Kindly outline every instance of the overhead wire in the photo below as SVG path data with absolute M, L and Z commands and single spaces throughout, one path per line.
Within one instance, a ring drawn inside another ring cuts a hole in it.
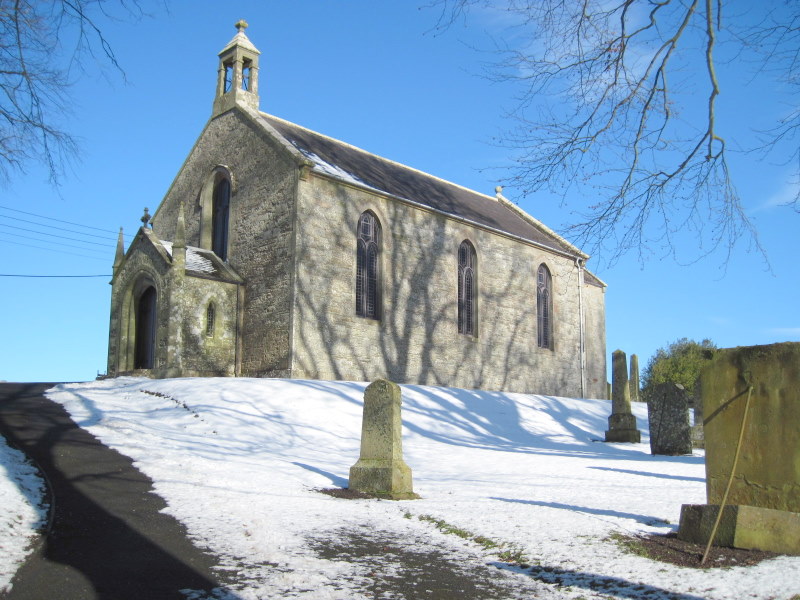
M 0 243 L 5 243 L 14 245 L 40 249 L 61 254 L 67 254 L 95 260 L 102 260 L 108 263 L 108 257 L 103 257 L 86 255 L 59 249 L 40 246 L 2 239 L 0 237 Z
M 6 232 L 5 231 L 4 236 L 10 236 L 23 239 L 31 240 L 43 243 L 78 249 L 88 252 L 94 252 L 102 255 L 103 257 L 108 258 L 110 253 L 105 250 L 97 248 L 87 248 L 82 246 L 56 241 L 47 240 L 21 234 Z
M 96 245 L 106 247 L 106 248 L 113 247 L 113 244 L 106 242 L 107 243 L 96 242 L 88 240 L 82 240 L 77 238 L 59 235 L 16 226 L 0 223 L 0 227 L 33 233 L 59 238 L 82 243 Z
M 6 219 L 24 223 L 40 228 L 44 228 L 72 233 L 73 237 L 5 223 L 0 223 L 0 227 L 11 230 L 4 232 L 4 238 L 9 236 L 34 241 L 56 247 L 50 247 L 26 243 L 14 240 L 0 238 L 0 242 L 17 246 L 31 248 L 96 260 L 109 261 L 110 252 L 105 252 L 102 248 L 111 250 L 117 238 L 117 232 L 101 228 L 38 214 L 0 205 L 0 209 L 29 216 L 38 219 L 51 221 L 105 233 L 113 235 L 98 235 L 93 233 L 48 224 L 0 213 L 0 219 Z M 16 273 L 1 273 L 0 277 L 48 279 L 57 278 L 89 278 L 112 277 L 108 274 L 67 275 Z M 63 248 L 75 248 L 86 252 L 103 254 L 103 256 L 83 254 L 62 249 Z M 56 239 L 45 239 L 12 232 L 20 231 Z M 82 236 L 105 240 L 105 243 L 73 236 Z M 67 240 L 84 246 L 66 243 L 58 240 Z M 100 246 L 101 248 L 88 247 L 84 245 Z
M 39 275 L 17 274 L 0 274 L 0 277 L 34 278 L 97 278 L 102 277 L 106 278 L 111 276 L 110 274 L 92 275 Z
M 116 241 L 117 237 L 105 236 L 97 235 L 97 234 L 81 232 L 66 228 L 47 224 L 11 216 L 0 214 L 0 218 L 13 220 L 26 223 L 57 230 L 71 232 L 75 234 L 107 240 Z
M 59 219 L 25 211 L 1 205 L 0 204 L 0 209 L 2 209 L 39 218 L 86 228 L 104 232 L 114 234 L 118 233 L 117 232 L 87 225 Z

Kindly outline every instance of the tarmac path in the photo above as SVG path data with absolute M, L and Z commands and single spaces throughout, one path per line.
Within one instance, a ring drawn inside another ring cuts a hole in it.
M 16 574 L 11 591 L 3 596 L 9 600 L 148 600 L 187 599 L 187 594 L 204 597 L 224 587 L 211 569 L 217 562 L 214 557 L 193 546 L 187 537 L 185 527 L 172 517 L 160 512 L 167 504 L 152 491 L 152 481 L 135 468 L 130 459 L 105 446 L 75 423 L 60 405 L 49 400 L 43 394 L 52 384 L 30 383 L 0 383 L 0 434 L 34 461 L 46 477 L 50 493 L 50 526 L 38 547 Z

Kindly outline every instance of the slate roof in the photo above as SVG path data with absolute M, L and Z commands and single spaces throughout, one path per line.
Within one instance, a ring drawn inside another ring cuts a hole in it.
M 582 252 L 537 222 L 530 215 L 526 218 L 494 197 L 482 194 L 409 167 L 386 159 L 265 113 L 259 113 L 264 120 L 306 157 L 315 163 L 315 169 L 354 183 L 358 183 L 403 199 L 510 234 L 572 256 L 585 256 Z
M 192 276 L 223 281 L 231 283 L 242 283 L 241 277 L 232 270 L 230 266 L 223 262 L 213 251 L 206 249 L 190 246 L 186 246 L 186 273 Z M 173 250 L 173 242 L 162 240 L 159 241 L 171 258 Z

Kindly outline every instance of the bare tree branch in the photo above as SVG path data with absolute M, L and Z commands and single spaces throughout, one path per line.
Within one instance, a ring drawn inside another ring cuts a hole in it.
M 137 0 L 56 0 L 45 2 L 34 0 L 0 0 L 0 180 L 10 178 L 12 171 L 24 172 L 26 165 L 33 161 L 42 162 L 47 168 L 51 183 L 57 185 L 64 172 L 64 168 L 79 151 L 74 137 L 61 125 L 71 106 L 69 93 L 74 77 L 71 72 L 77 67 L 83 68 L 85 56 L 97 57 L 94 50 L 99 49 L 99 58 L 112 66 L 124 77 L 115 55 L 97 20 L 115 18 L 107 11 L 112 5 L 128 16 L 140 17 L 143 13 Z
M 700 244 L 697 258 L 721 249 L 728 254 L 743 241 L 763 254 L 755 228 L 744 211 L 731 174 L 728 148 L 716 107 L 723 92 L 715 54 L 721 33 L 748 51 L 758 48 L 764 69 L 772 69 L 792 87 L 800 84 L 800 9 L 796 2 L 769 0 L 774 9 L 759 25 L 747 20 L 728 24 L 723 16 L 724 0 L 434 0 L 442 11 L 436 28 L 445 30 L 477 9 L 499 11 L 516 18 L 512 31 L 515 48 L 502 48 L 492 69 L 494 79 L 519 83 L 521 92 L 511 112 L 515 125 L 501 140 L 515 155 L 507 184 L 517 187 L 524 195 L 547 189 L 566 197 L 577 187 L 590 183 L 603 190 L 595 204 L 574 210 L 577 219 L 563 231 L 576 243 L 612 262 L 631 250 L 642 258 L 654 253 L 676 255 L 678 234 L 693 233 Z M 800 110 L 794 105 L 772 130 L 764 131 L 764 153 L 789 143 L 793 149 L 790 160 L 800 165 Z

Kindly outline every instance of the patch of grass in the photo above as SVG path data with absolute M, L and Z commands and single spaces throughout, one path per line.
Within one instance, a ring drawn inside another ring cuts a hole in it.
M 612 541 L 627 552 L 635 555 L 650 559 L 655 559 L 655 557 L 649 552 L 647 548 L 637 537 L 627 536 L 619 532 L 613 532 L 605 539 Z
M 473 534 L 468 531 L 450 524 L 445 521 L 429 515 L 419 515 L 419 520 L 433 524 L 438 529 L 446 534 L 456 535 L 458 537 L 469 540 L 475 537 Z
M 521 566 L 525 569 L 531 562 L 521 549 L 517 546 L 494 540 L 485 536 L 476 535 L 469 531 L 448 523 L 442 519 L 439 519 L 430 515 L 418 515 L 419 520 L 425 522 L 430 523 L 445 534 L 453 535 L 477 544 L 487 551 L 497 551 L 498 557 L 500 561 Z M 411 518 L 410 513 L 405 513 L 404 518 Z

